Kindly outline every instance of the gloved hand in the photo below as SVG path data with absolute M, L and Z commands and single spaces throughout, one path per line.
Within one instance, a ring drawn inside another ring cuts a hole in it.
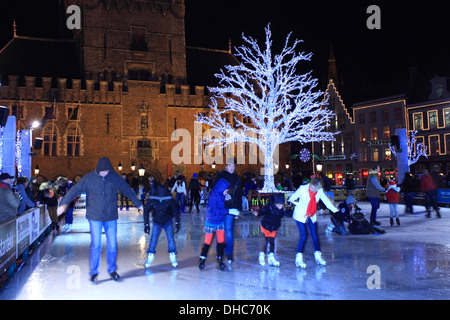
M 239 211 L 236 209 L 229 209 L 229 214 L 235 215 L 235 216 L 239 215 Z
M 178 233 L 180 229 L 180 222 L 176 221 L 178 222 L 175 222 L 175 233 Z
M 150 230 L 150 228 L 149 224 L 145 224 L 144 229 L 144 233 L 145 233 L 149 234 Z

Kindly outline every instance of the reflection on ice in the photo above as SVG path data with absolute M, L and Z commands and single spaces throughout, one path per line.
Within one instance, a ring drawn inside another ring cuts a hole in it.
M 448 245 L 450 241 L 449 225 L 450 209 L 442 208 L 443 219 L 424 219 L 423 214 L 403 215 L 401 227 L 387 227 L 389 211 L 387 205 L 382 204 L 378 215 L 387 234 L 381 236 L 371 235 L 364 236 L 327 234 L 325 229 L 330 217 L 325 215 L 319 217 L 319 234 L 322 252 L 328 266 L 317 266 L 314 260 L 311 243 L 307 242 L 304 254 L 306 269 L 296 268 L 294 263 L 298 232 L 293 220 L 289 218 L 284 219 L 277 235 L 276 255 L 281 267 L 262 266 L 258 265 L 258 254 L 261 237 L 260 220 L 253 216 L 242 216 L 235 222 L 235 262 L 224 271 L 218 271 L 212 248 L 204 271 L 197 268 L 199 251 L 202 244 L 204 218 L 202 213 L 183 214 L 181 220 L 181 231 L 175 235 L 178 265 L 176 269 L 171 266 L 164 233 L 162 233 L 152 266 L 146 269 L 143 265 L 146 260 L 149 236 L 143 233 L 142 216 L 134 209 L 121 213 L 118 225 L 118 272 L 121 276 L 121 282 L 112 282 L 106 271 L 105 256 L 102 261 L 97 285 L 90 284 L 88 260 L 90 240 L 89 227 L 82 210 L 76 211 L 73 232 L 69 234 L 50 235 L 24 265 L 0 291 L 0 299 L 192 299 L 196 300 L 215 299 L 261 299 L 265 300 L 282 299 L 450 299 L 450 274 Z M 380 271 L 380 289 L 369 289 L 366 284 L 371 274 L 367 272 L 369 266 L 378 266 Z M 363 210 L 369 208 L 370 204 L 360 203 Z

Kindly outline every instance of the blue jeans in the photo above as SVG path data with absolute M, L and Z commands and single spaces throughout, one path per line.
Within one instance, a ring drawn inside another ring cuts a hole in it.
M 184 193 L 176 193 L 176 202 L 178 206 L 179 211 L 184 213 L 185 206 L 184 199 L 185 196 Z
M 413 199 L 416 194 L 415 192 L 406 192 L 405 195 L 406 212 L 414 213 L 413 212 Z
M 108 273 L 111 273 L 117 270 L 116 264 L 117 248 L 117 220 L 106 221 L 88 220 L 89 221 L 91 237 L 90 254 L 90 275 L 97 274 L 99 269 L 101 256 L 102 246 L 101 238 L 102 234 L 102 229 L 106 230 L 105 231 L 107 244 L 107 249 L 106 256 L 108 268 Z
M 72 207 L 68 209 L 65 215 L 65 223 L 68 224 L 73 224 L 73 217 L 74 207 Z
M 161 231 L 164 230 L 167 239 L 168 245 L 168 252 L 171 253 L 176 253 L 176 247 L 173 235 L 172 219 L 171 219 L 163 225 L 153 222 L 152 227 L 152 231 L 151 231 L 149 247 L 148 248 L 147 253 L 156 253 L 156 248 Z
M 320 247 L 317 232 L 317 223 L 315 222 L 313 223 L 309 217 L 305 223 L 304 223 L 297 221 L 296 222 L 297 227 L 299 231 L 299 240 L 297 246 L 297 253 L 303 253 L 303 249 L 306 242 L 307 236 L 306 226 L 308 229 L 312 240 L 314 251 L 320 251 Z
M 379 198 L 373 197 L 368 197 L 368 199 L 371 205 L 371 214 L 370 219 L 371 221 L 375 221 L 377 216 L 377 209 L 379 208 L 380 200 Z
M 228 257 L 232 257 L 234 248 L 234 238 L 233 233 L 234 221 L 235 215 L 227 214 L 224 216 L 224 220 L 225 240 L 226 245 L 225 249 L 225 253 Z
M 395 217 L 398 218 L 398 209 L 397 211 L 398 204 L 396 203 L 389 203 L 390 211 L 390 218 L 393 218 L 393 214 L 395 213 Z

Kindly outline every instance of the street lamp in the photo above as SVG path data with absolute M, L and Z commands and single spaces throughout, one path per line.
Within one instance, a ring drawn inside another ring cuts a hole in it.
M 316 164 L 316 169 L 319 174 L 320 174 L 323 168 L 323 166 L 320 162 Z
M 215 169 L 216 165 L 215 160 L 212 164 L 212 169 Z
M 38 165 L 36 165 L 34 171 L 35 176 L 37 176 L 39 174 L 40 170 Z
M 132 161 L 131 165 L 131 169 L 133 172 L 136 168 L 134 161 L 133 163 Z
M 118 170 L 121 171 L 122 171 L 123 168 L 121 162 L 119 162 L 118 166 Z
M 141 164 L 141 166 L 138 171 L 139 171 L 139 176 L 142 178 L 145 174 L 145 167 L 144 169 L 143 164 Z

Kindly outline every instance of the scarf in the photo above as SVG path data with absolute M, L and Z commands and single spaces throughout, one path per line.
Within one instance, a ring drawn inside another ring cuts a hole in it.
M 306 215 L 309 217 L 311 217 L 315 215 L 317 207 L 316 198 L 317 197 L 315 197 L 317 193 L 312 193 L 308 187 L 309 197 L 310 195 L 310 200 L 308 204 L 307 209 Z

